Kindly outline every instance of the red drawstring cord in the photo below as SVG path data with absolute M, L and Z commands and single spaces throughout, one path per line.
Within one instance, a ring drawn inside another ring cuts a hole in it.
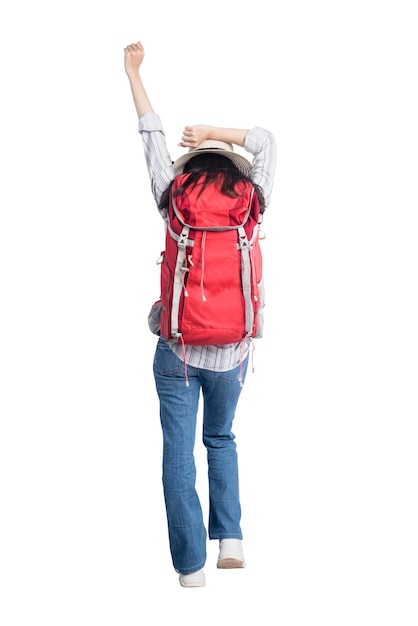
M 182 346 L 183 358 L 184 364 L 185 384 L 188 388 L 189 386 L 189 384 L 187 370 L 186 355 L 186 351 L 184 341 L 182 336 L 180 336 L 180 338 Z
M 252 339 L 253 338 L 250 338 L 251 348 L 251 360 L 252 372 L 253 374 L 255 370 L 254 363 L 254 357 L 255 345 Z
M 254 356 L 255 346 L 253 341 L 251 337 L 246 337 L 242 339 L 240 346 L 239 364 L 240 370 L 238 378 L 241 388 L 243 385 L 243 378 L 242 374 L 243 362 L 242 357 L 245 345 L 246 340 L 249 339 L 251 347 L 251 362 L 252 372 L 253 374 L 255 369 L 254 366 Z

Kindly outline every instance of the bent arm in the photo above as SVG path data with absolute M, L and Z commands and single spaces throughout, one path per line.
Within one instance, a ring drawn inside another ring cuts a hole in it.
M 251 175 L 252 181 L 261 187 L 263 191 L 266 207 L 269 205 L 273 188 L 277 157 L 276 143 L 273 134 L 269 131 L 261 127 L 256 127 L 250 130 L 218 127 L 200 124 L 192 126 L 186 126 L 183 131 L 182 140 L 179 144 L 182 147 L 195 148 L 203 141 L 210 139 L 231 143 L 244 148 L 245 150 L 253 155 Z
M 245 137 L 248 130 L 244 129 L 226 128 L 200 124 L 197 125 L 186 126 L 183 131 L 182 140 L 179 144 L 179 146 L 192 148 L 196 147 L 205 140 L 214 140 L 221 141 L 244 147 Z

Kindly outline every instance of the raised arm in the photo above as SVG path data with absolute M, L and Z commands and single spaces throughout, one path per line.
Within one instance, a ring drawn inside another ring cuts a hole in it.
M 144 49 L 140 41 L 133 44 L 128 45 L 124 50 L 125 55 L 124 60 L 125 66 L 125 70 L 129 80 L 135 107 L 139 118 L 141 118 L 145 113 L 154 112 L 154 111 L 146 92 L 140 75 L 139 69 L 144 57 Z

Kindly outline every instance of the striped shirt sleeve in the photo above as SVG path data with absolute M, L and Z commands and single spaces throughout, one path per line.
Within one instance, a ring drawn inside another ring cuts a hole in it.
M 277 157 L 277 151 L 274 137 L 271 132 L 260 127 L 255 127 L 247 132 L 245 139 L 244 146 L 245 150 L 251 153 L 253 157 L 251 176 L 252 181 L 257 184 L 262 188 L 265 201 L 266 207 L 269 205 L 273 188 Z
M 154 113 L 147 113 L 139 119 L 138 128 L 142 138 L 146 162 L 151 183 L 151 191 L 158 207 L 162 195 L 174 178 L 174 172 L 171 159 L 167 148 L 164 131 L 159 116 Z

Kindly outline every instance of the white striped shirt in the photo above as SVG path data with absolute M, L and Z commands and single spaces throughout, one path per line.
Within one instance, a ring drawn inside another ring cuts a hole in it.
M 172 160 L 167 148 L 164 131 L 159 116 L 154 113 L 147 113 L 139 119 L 139 132 L 142 137 L 146 162 L 151 183 L 151 190 L 157 206 L 163 193 L 175 177 Z M 177 357 L 194 367 L 216 371 L 225 371 L 233 369 L 238 366 L 247 355 L 251 341 L 240 342 L 232 344 L 217 346 L 183 346 L 175 341 L 167 341 Z M 253 182 L 261 187 L 264 196 L 266 207 L 269 205 L 273 186 L 276 163 L 276 145 L 273 135 L 268 131 L 258 126 L 246 132 L 244 149 L 253 155 L 252 168 L 250 177 Z M 166 211 L 160 209 L 161 216 L 166 219 Z

